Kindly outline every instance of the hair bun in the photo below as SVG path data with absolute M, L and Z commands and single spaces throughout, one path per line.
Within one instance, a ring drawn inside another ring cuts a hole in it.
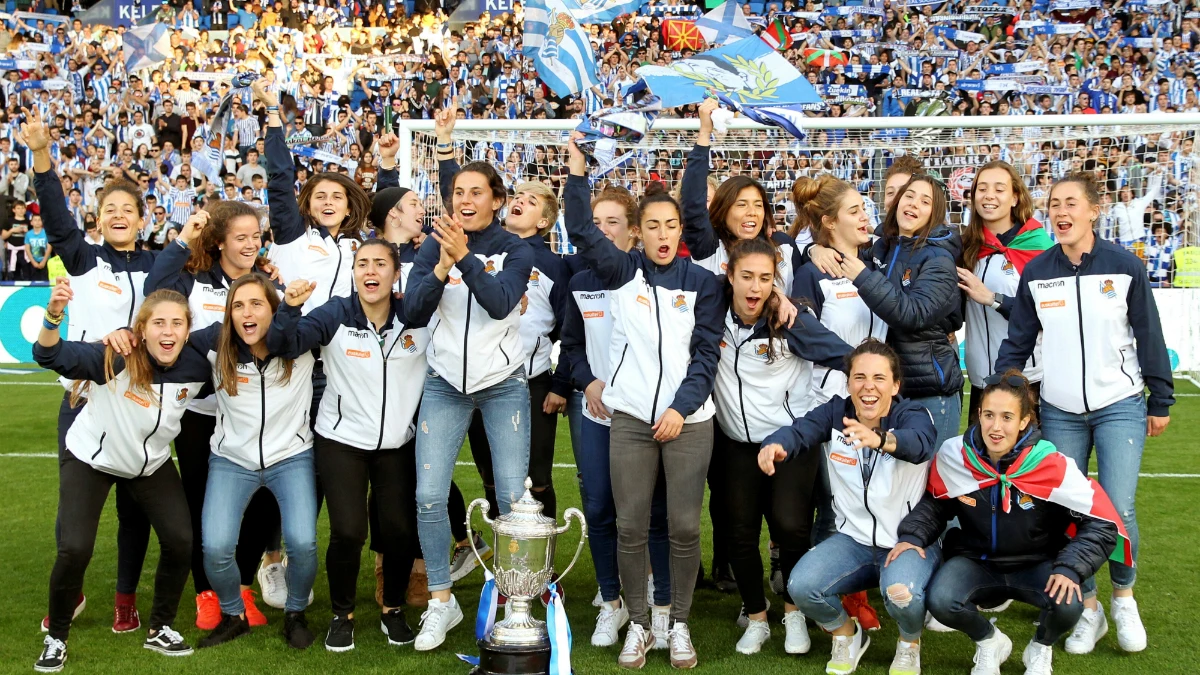
M 794 182 L 792 188 L 792 196 L 794 205 L 798 207 L 816 198 L 819 193 L 821 188 L 821 184 L 819 180 L 805 177 L 801 177 Z

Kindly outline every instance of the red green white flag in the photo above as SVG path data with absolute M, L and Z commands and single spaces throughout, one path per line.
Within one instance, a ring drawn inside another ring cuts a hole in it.
M 1025 494 L 1113 524 L 1117 527 L 1119 535 L 1117 545 L 1109 558 L 1132 567 L 1134 563 L 1128 533 L 1116 509 L 1099 483 L 1085 475 L 1072 460 L 1057 451 L 1051 442 L 1042 440 L 1022 451 L 1002 475 L 972 448 L 965 436 L 945 442 L 935 456 L 930 472 L 928 490 L 937 499 L 952 499 L 999 484 L 1001 488 L 1001 505 L 1005 514 L 1011 511 L 1011 491 L 1013 487 Z M 1073 536 L 1073 525 L 1067 534 Z
M 787 27 L 782 20 L 777 18 L 760 34 L 761 38 L 774 49 L 778 51 L 784 51 L 791 48 L 794 43 L 794 38 Z

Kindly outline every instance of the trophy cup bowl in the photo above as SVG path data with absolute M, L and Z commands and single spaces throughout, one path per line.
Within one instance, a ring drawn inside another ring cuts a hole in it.
M 560 581 L 570 571 L 581 553 L 587 537 L 585 516 L 578 509 L 568 508 L 564 513 L 564 525 L 560 528 L 553 519 L 542 514 L 542 504 L 531 495 L 532 481 L 527 477 L 523 497 L 513 504 L 509 513 L 494 519 L 488 518 L 489 505 L 485 499 L 475 499 L 465 511 L 468 540 L 480 565 L 488 569 L 475 547 L 471 519 L 473 511 L 478 507 L 484 522 L 493 528 L 493 568 L 489 570 L 494 577 L 497 591 L 507 597 L 506 614 L 480 641 L 480 665 L 473 671 L 473 675 L 539 675 L 549 672 L 550 644 L 546 623 L 535 618 L 530 613 L 532 601 L 543 594 L 552 577 L 557 537 L 569 530 L 571 518 L 579 521 L 581 537 L 573 559 L 559 576 Z

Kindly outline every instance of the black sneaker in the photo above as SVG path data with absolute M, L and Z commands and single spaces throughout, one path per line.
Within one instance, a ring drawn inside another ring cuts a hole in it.
M 737 591 L 737 584 L 731 569 L 727 563 L 719 566 L 714 565 L 713 572 L 713 579 L 716 589 L 723 593 L 732 593 Z
M 304 612 L 285 612 L 283 635 L 289 646 L 298 649 L 307 649 L 315 641 L 315 636 L 309 628 Z
M 39 658 L 34 665 L 34 669 L 39 672 L 57 672 L 63 669 L 67 656 L 65 641 L 59 640 L 47 635 L 44 639 L 44 647 Z
M 337 652 L 346 652 L 354 649 L 354 619 L 335 615 L 331 621 L 325 641 L 325 646 L 328 651 Z
M 707 578 L 702 562 L 699 567 L 695 585 L 696 590 L 706 589 L 711 587 L 711 584 Z
M 222 613 L 220 621 L 216 628 L 198 642 L 197 647 L 201 649 L 217 646 L 233 640 L 250 633 L 250 626 L 247 619 L 234 615 L 230 615 Z
M 387 636 L 389 645 L 407 645 L 414 642 L 416 636 L 409 625 L 401 608 L 395 608 L 381 614 L 381 630 Z
M 169 656 L 185 656 L 193 653 L 193 649 L 184 641 L 183 637 L 169 626 L 162 626 L 152 635 L 148 636 L 143 646 L 147 649 Z
M 778 546 L 772 546 L 769 551 L 770 569 L 770 585 L 773 592 L 778 595 L 783 596 L 786 590 L 786 584 L 781 567 L 780 558 L 780 552 Z

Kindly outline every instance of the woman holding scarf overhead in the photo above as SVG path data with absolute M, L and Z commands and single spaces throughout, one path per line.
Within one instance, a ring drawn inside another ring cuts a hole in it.
M 999 348 L 1008 335 L 1009 323 L 1021 275 L 1027 263 L 1053 244 L 1041 223 L 1033 219 L 1033 203 L 1027 188 L 1015 168 L 1006 162 L 998 160 L 984 164 L 976 171 L 970 192 L 970 220 L 963 234 L 963 254 L 958 267 L 959 286 L 970 301 L 965 304 L 965 321 L 967 330 L 966 361 L 971 390 L 968 425 L 977 420 L 984 382 L 991 373 Z M 1032 384 L 1036 397 L 1042 377 L 1041 349 L 1039 344 L 1024 369 L 1024 375 Z

